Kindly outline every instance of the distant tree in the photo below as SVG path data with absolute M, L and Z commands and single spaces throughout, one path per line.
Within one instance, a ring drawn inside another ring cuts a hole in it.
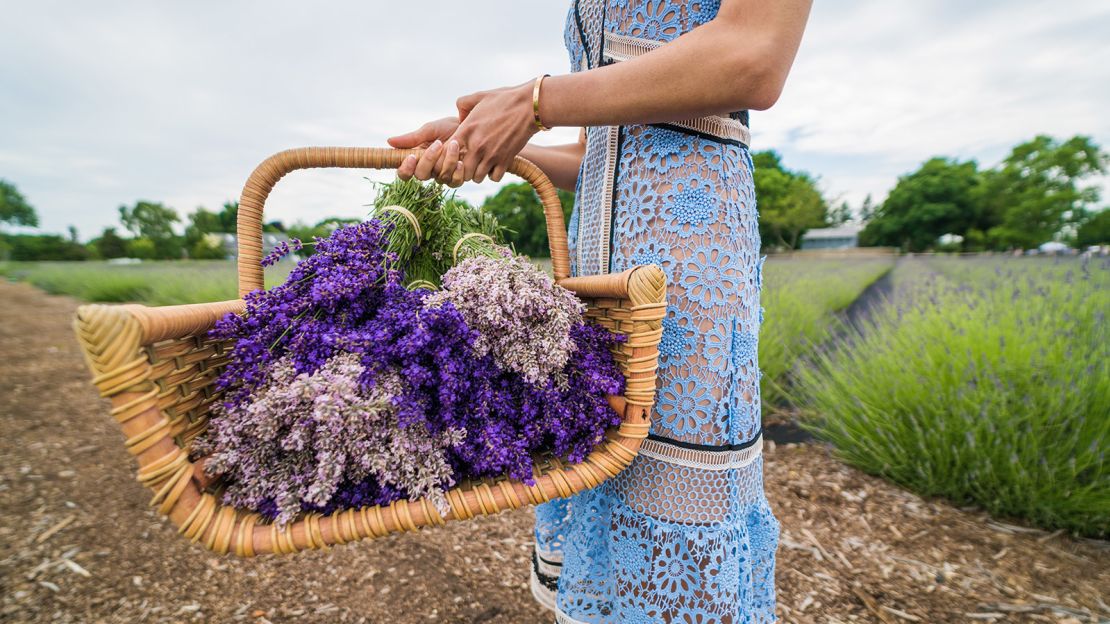
M 223 245 L 212 242 L 206 237 L 195 241 L 186 247 L 190 259 L 201 260 L 219 260 L 227 258 L 228 254 Z
M 78 232 L 77 227 L 71 224 L 67 226 L 67 230 L 69 237 L 70 242 L 74 243 L 78 243 Z
M 860 220 L 865 223 L 870 221 L 874 216 L 876 208 L 874 206 L 871 194 L 868 194 L 861 205 L 860 212 Z
M 194 212 L 188 215 L 189 223 L 186 227 L 186 236 L 189 237 L 189 232 L 193 231 L 193 236 L 227 231 L 224 226 L 224 222 L 221 214 L 212 212 L 202 207 L 198 207 Z M 234 234 L 234 228 L 230 231 Z
M 773 150 L 753 153 L 754 182 L 759 211 L 759 229 L 764 248 L 781 247 L 792 249 L 797 247 L 807 229 L 823 227 L 826 223 L 828 205 L 817 188 L 815 180 L 806 172 L 789 170 L 783 166 L 780 155 Z
M 133 207 L 121 206 L 119 210 L 121 223 L 139 239 L 149 241 L 154 247 L 153 256 L 138 256 L 128 253 L 134 257 L 147 257 L 165 259 L 181 258 L 182 249 L 181 241 L 173 231 L 173 225 L 181 221 L 175 210 L 159 203 L 140 201 Z M 140 243 L 136 248 L 147 254 L 146 243 Z
M 212 230 L 214 231 L 230 233 L 235 233 L 237 225 L 238 201 L 230 201 L 223 204 L 219 217 L 221 225 L 219 230 Z
M 531 186 L 525 182 L 505 184 L 497 193 L 485 199 L 482 208 L 497 218 L 498 222 L 508 230 L 507 237 L 518 253 L 533 257 L 548 257 L 550 252 L 545 220 L 542 205 Z M 558 195 L 563 208 L 564 221 L 569 221 L 574 202 L 574 194 L 560 189 Z
M 85 260 L 89 258 L 90 252 L 85 246 L 75 243 L 64 237 L 56 234 L 40 235 L 22 235 L 0 234 L 0 240 L 8 259 L 16 261 L 74 261 Z
M 188 215 L 189 223 L 185 228 L 184 244 L 191 258 L 200 259 L 218 259 L 227 256 L 223 248 L 209 242 L 209 234 L 220 233 L 236 234 L 238 202 L 226 202 L 219 213 L 209 211 L 203 207 L 198 207 L 196 211 Z M 263 223 L 263 232 L 284 233 L 288 230 L 279 219 Z
M 0 224 L 9 224 L 19 226 L 37 227 L 39 223 L 37 215 L 33 207 L 29 204 L 12 183 L 0 179 Z
M 1093 245 L 1110 244 L 1110 207 L 1104 207 L 1104 208 L 1088 217 L 1078 228 L 1076 235 L 1076 244 L 1082 247 Z
M 992 225 L 985 231 L 988 242 L 996 248 L 1030 248 L 1053 239 L 1067 227 L 1074 227 L 1082 221 L 1090 207 L 1099 201 L 1099 191 L 1096 185 L 1082 186 L 1085 180 L 1106 172 L 1107 156 L 1088 136 L 1076 136 L 1061 143 L 1049 136 L 1039 135 L 1032 140 L 1016 146 L 996 170 L 988 171 L 978 192 L 978 200 Z
M 174 236 L 173 225 L 179 222 L 180 218 L 174 210 L 159 203 L 140 201 L 133 207 L 121 206 L 119 210 L 121 223 L 135 235 L 152 239 L 168 238 Z
M 836 206 L 828 212 L 827 224 L 834 227 L 847 223 L 853 219 L 853 214 L 851 209 L 846 201 L 842 201 L 839 205 Z
M 107 227 L 99 237 L 92 240 L 90 244 L 95 250 L 98 257 L 104 259 L 123 257 L 127 256 L 127 241 L 118 235 L 115 227 Z
M 156 259 L 160 258 L 157 245 L 152 239 L 144 237 L 139 237 L 127 241 L 127 257 L 146 259 Z
M 953 159 L 935 157 L 925 162 L 917 171 L 899 178 L 898 182 L 887 198 L 874 213 L 860 235 L 860 244 L 866 246 L 895 246 L 910 251 L 920 251 L 933 247 L 940 236 L 948 233 L 962 235 L 978 224 L 980 212 L 973 193 L 981 181 L 975 161 L 960 162 Z
M 305 257 L 313 255 L 315 246 L 306 243 L 312 243 L 315 237 L 326 238 L 339 227 L 360 222 L 358 218 L 348 218 L 328 217 L 311 226 L 299 221 L 287 227 L 286 234 L 291 238 L 299 239 L 306 244 L 299 255 Z
M 215 213 L 199 206 L 194 212 L 188 215 L 189 224 L 185 227 L 184 246 L 190 258 L 197 259 L 222 259 L 227 255 L 222 246 L 210 242 L 209 234 L 224 232 L 224 224 L 219 213 Z

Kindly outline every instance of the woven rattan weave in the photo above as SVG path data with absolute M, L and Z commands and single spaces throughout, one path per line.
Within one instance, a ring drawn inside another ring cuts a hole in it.
M 138 480 L 155 492 L 151 504 L 175 523 L 182 534 L 216 552 L 250 556 L 263 553 L 292 553 L 446 522 L 426 498 L 328 514 L 305 514 L 282 531 L 250 512 L 220 504 L 220 482 L 207 477 L 189 457 L 190 444 L 206 426 L 210 406 L 221 398 L 214 383 L 227 359 L 227 346 L 206 336 L 221 315 L 245 310 L 242 299 L 224 302 L 160 307 L 136 305 L 87 305 L 79 308 L 74 326 L 100 394 L 111 400 L 111 413 L 124 432 L 126 448 L 138 461 Z M 533 185 L 544 206 L 555 279 L 587 304 L 590 319 L 627 337 L 616 354 L 627 381 L 625 394 L 608 399 L 622 420 L 582 463 L 572 465 L 551 456 L 537 457 L 534 486 L 505 478 L 466 481 L 446 493 L 451 508 L 446 520 L 464 519 L 564 497 L 596 485 L 628 467 L 647 434 L 654 397 L 661 324 L 665 309 L 665 277 L 656 265 L 636 267 L 623 273 L 571 278 L 563 211 L 552 184 L 535 165 L 519 157 L 510 171 Z M 238 275 L 240 296 L 263 286 L 262 259 L 262 213 L 267 196 L 282 176 L 297 169 L 328 167 L 359 168 L 396 168 L 411 151 L 374 148 L 328 148 L 298 148 L 273 155 L 256 168 L 243 188 L 238 215 Z

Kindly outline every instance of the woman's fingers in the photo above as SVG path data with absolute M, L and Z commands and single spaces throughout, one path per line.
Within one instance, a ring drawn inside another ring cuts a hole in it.
M 434 139 L 433 133 L 434 129 L 431 124 L 425 124 L 417 130 L 403 134 L 388 138 L 387 141 L 390 146 L 399 149 L 405 149 L 418 147 L 426 144 Z
M 465 172 L 464 164 L 462 160 L 458 160 L 453 174 L 451 180 L 448 184 L 451 187 L 456 188 L 461 186 L 465 180 L 464 174 Z
M 500 182 L 507 170 L 507 165 L 503 164 L 495 165 L 489 175 L 490 180 L 496 182 Z
M 416 130 L 386 139 L 390 146 L 400 149 L 423 147 L 428 147 L 430 143 L 437 139 L 445 140 L 452 135 L 459 124 L 459 120 L 454 117 L 444 117 L 424 124 Z
M 494 161 L 488 158 L 483 160 L 482 160 L 475 170 L 473 177 L 474 181 L 478 183 L 481 183 L 494 167 Z
M 413 178 L 420 180 L 432 179 L 434 170 L 444 149 L 441 141 L 437 139 L 418 157 L 414 155 L 408 155 L 397 169 L 397 176 L 404 181 Z
M 474 174 L 480 161 L 479 158 L 480 156 L 478 152 L 471 149 L 462 158 L 464 165 L 464 180 L 474 180 Z
M 447 143 L 443 154 L 437 163 L 436 170 L 436 179 L 442 183 L 449 183 L 456 170 L 461 151 L 459 140 L 451 139 Z
M 423 153 L 420 157 L 419 161 L 416 165 L 413 176 L 420 180 L 430 180 L 433 176 L 434 170 L 444 149 L 443 142 L 437 138 Z
M 483 91 L 471 94 L 457 98 L 456 105 L 458 112 L 458 118 L 460 122 L 464 121 L 477 104 L 485 97 Z
M 397 172 L 398 177 L 403 180 L 408 180 L 413 177 L 418 161 L 417 157 L 413 154 L 410 154 L 403 160 L 401 165 L 398 167 Z

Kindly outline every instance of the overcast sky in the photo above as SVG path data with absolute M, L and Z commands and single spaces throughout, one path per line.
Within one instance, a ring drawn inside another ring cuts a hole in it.
M 0 177 L 14 182 L 40 213 L 42 230 L 60 232 L 73 223 L 84 239 L 117 222 L 117 206 L 140 199 L 163 201 L 184 215 L 201 205 L 212 208 L 237 197 L 246 176 L 268 154 L 289 147 L 311 145 L 384 145 L 385 137 L 452 112 L 457 95 L 568 70 L 562 35 L 568 0 L 289 2 L 37 2 L 7 3 L 0 45 Z M 1015 144 L 1042 132 L 1063 137 L 1081 132 L 1110 147 L 1110 3 L 1103 0 L 1034 1 L 956 0 L 816 0 L 803 45 L 782 98 L 773 110 L 752 114 L 753 149 L 779 149 L 787 166 L 812 172 L 828 196 L 857 205 L 868 192 L 880 201 L 898 178 L 932 155 L 948 155 L 994 165 Z M 281 182 L 267 208 L 267 218 L 313 222 L 327 215 L 361 216 L 372 194 L 361 172 L 298 172 Z M 496 190 L 496 184 L 466 185 L 459 194 L 476 201 Z M 541 136 L 547 143 L 575 140 L 575 130 L 559 129 Z

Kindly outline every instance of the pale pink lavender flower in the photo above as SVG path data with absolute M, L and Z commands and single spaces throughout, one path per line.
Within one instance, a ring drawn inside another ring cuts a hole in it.
M 443 275 L 441 290 L 431 293 L 425 300 L 425 309 L 450 303 L 461 313 L 468 327 L 477 333 L 473 347 L 479 356 L 490 354 L 502 369 L 517 373 L 530 383 L 544 383 L 552 379 L 561 379 L 563 369 L 576 345 L 570 335 L 571 328 L 581 323 L 584 306 L 571 292 L 560 286 L 526 258 L 506 253 L 502 258 L 474 257 L 463 260 Z
M 315 372 L 297 374 L 289 357 L 276 361 L 266 382 L 243 403 L 216 406 L 206 434 L 194 445 L 198 453 L 211 453 L 206 469 L 211 474 L 232 476 L 223 500 L 228 504 L 256 509 L 277 508 L 276 523 L 289 523 L 305 507 L 326 507 L 340 485 L 373 479 L 380 485 L 406 492 L 411 497 L 428 496 L 444 514 L 448 508 L 443 489 L 454 484 L 446 450 L 462 440 L 466 431 L 453 427 L 433 435 L 421 424 L 404 427 L 399 425 L 394 400 L 402 393 L 402 379 L 393 371 L 379 373 L 370 391 L 359 387 L 363 369 L 358 355 L 342 354 L 332 357 Z

